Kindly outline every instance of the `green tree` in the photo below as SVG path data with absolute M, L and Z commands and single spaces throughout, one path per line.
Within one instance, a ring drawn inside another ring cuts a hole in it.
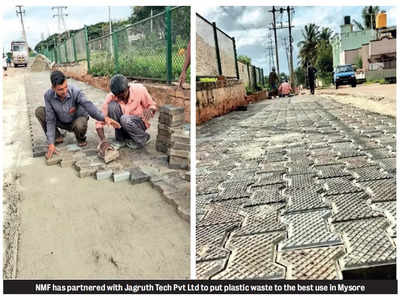
M 279 78 L 280 78 L 280 82 L 283 82 L 289 79 L 289 77 L 286 73 L 282 72 L 281 71 Z
M 375 29 L 376 27 L 376 16 L 379 12 L 380 10 L 379 6 L 365 6 L 362 10 L 362 17 L 365 28 L 371 29 Z
M 306 70 L 301 67 L 297 67 L 295 70 L 295 75 L 296 85 L 301 85 L 305 86 L 306 81 L 305 74 Z
M 129 18 L 129 22 L 132 23 L 132 24 L 149 17 L 152 15 L 155 15 L 164 11 L 166 6 L 133 6 L 135 7 L 131 7 L 131 14 Z
M 314 64 L 317 56 L 317 47 L 319 36 L 319 27 L 315 24 L 307 24 L 302 31 L 303 40 L 299 41 L 297 45 L 300 49 L 298 57 L 299 57 L 300 63 L 304 69 L 308 63 Z
M 237 58 L 238 61 L 243 63 L 246 64 L 251 64 L 251 58 L 245 55 L 239 55 Z

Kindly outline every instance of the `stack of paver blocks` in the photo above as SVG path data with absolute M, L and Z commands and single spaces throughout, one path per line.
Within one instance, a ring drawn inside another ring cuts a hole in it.
M 158 125 L 158 133 L 156 143 L 156 150 L 164 153 L 168 153 L 172 145 L 171 138 L 174 132 L 180 130 L 184 122 L 184 107 L 178 107 L 170 105 L 166 105 L 161 107 L 160 106 L 160 111 Z
M 169 165 L 171 168 L 188 169 L 190 168 L 190 138 L 189 131 L 185 130 L 180 131 L 176 132 L 172 135 L 171 140 L 171 147 L 169 151 Z

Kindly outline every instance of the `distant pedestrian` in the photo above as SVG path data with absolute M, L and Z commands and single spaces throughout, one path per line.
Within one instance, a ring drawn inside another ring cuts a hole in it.
M 270 72 L 269 77 L 270 93 L 271 96 L 278 96 L 278 89 L 279 79 L 277 74 L 275 71 L 275 67 L 272 67 L 272 71 Z
M 317 72 L 317 70 L 311 65 L 313 64 L 309 64 L 307 69 L 307 73 L 308 81 L 310 89 L 311 94 L 314 94 L 315 90 L 315 75 Z
M 284 82 L 280 85 L 278 89 L 279 95 L 281 97 L 289 96 L 292 91 L 290 84 L 289 84 L 287 79 L 285 79 L 285 82 Z

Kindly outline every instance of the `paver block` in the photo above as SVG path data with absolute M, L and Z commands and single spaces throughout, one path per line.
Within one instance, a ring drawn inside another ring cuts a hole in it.
M 219 260 L 214 260 L 199 262 L 196 263 L 196 279 L 200 280 L 204 279 L 205 280 L 209 280 L 210 278 L 224 269 L 226 264 L 226 259 L 221 259 Z
M 81 167 L 79 170 L 79 177 L 82 178 L 91 176 L 96 174 L 97 168 L 88 166 L 84 166 L 86 167 Z
M 252 187 L 256 187 L 269 185 L 282 184 L 286 182 L 283 179 L 283 174 L 281 173 L 274 172 L 272 173 L 258 173 L 255 178 L 255 182 Z
M 388 179 L 393 177 L 393 176 L 383 171 L 379 170 L 379 168 L 374 166 L 370 166 L 372 167 L 368 167 L 356 168 L 351 170 L 355 177 L 357 182 L 371 181 L 373 180 L 384 179 Z
M 340 222 L 377 217 L 383 216 L 382 214 L 374 210 L 369 206 L 367 202 L 368 196 L 363 191 L 358 193 L 353 193 L 343 194 L 325 197 L 327 201 L 332 204 L 333 210 L 332 218 L 332 222 Z
M 49 166 L 55 165 L 62 161 L 62 156 L 57 154 L 53 154 L 53 156 L 49 159 L 46 158 L 45 161 L 46 161 L 46 165 Z
M 376 180 L 372 181 L 362 182 L 358 185 L 366 190 L 367 193 L 370 194 L 372 203 L 396 200 L 396 180 L 394 179 L 383 179 L 379 180 Z
M 305 249 L 288 251 L 278 252 L 278 256 L 277 261 L 281 264 L 287 267 L 287 270 L 285 279 L 304 280 L 327 280 L 344 279 L 339 269 L 338 259 L 345 254 L 344 248 L 340 245 L 335 247 L 324 247 Z
M 133 168 L 131 169 L 130 170 L 130 180 L 132 184 L 139 184 L 150 180 L 150 176 L 145 173 L 139 168 Z
M 263 157 L 263 163 L 280 162 L 285 161 L 288 159 L 284 156 L 286 155 L 282 152 L 275 152 L 271 153 L 266 153 Z
M 231 180 L 240 180 L 253 181 L 256 173 L 257 169 L 239 168 L 240 169 L 234 168 L 236 169 L 233 169 L 228 172 L 228 176 L 229 176 Z
M 390 264 L 396 264 L 396 250 L 386 233 L 386 228 L 389 225 L 385 218 L 372 218 L 368 219 L 336 223 L 333 225 L 336 232 L 340 233 L 346 241 L 346 249 L 347 253 L 341 260 L 341 266 L 343 270 L 353 269 Z
M 81 160 L 79 160 L 75 162 L 75 168 L 79 171 L 84 168 L 85 168 L 89 167 L 90 163 L 91 162 L 85 159 Z
M 323 186 L 326 191 L 326 195 L 332 195 L 350 193 L 362 191 L 362 189 L 354 184 L 352 183 L 351 179 L 348 175 L 347 177 L 333 178 L 331 178 L 320 180 L 320 182 Z
M 397 237 L 396 223 L 397 225 L 396 214 L 396 201 L 386 201 L 388 202 L 383 202 L 375 203 L 371 206 L 375 209 L 381 212 L 383 212 L 391 224 L 391 225 L 388 229 L 389 235 L 393 238 Z
M 230 279 L 234 280 L 247 279 L 283 279 L 285 275 L 285 268 L 274 263 L 275 253 L 275 246 L 285 236 L 280 232 L 272 232 L 270 233 L 245 236 L 240 236 L 232 237 L 228 242 L 226 247 L 232 251 L 225 270 L 213 277 L 212 279 Z
M 285 215 L 281 217 L 281 221 L 289 225 L 288 230 L 288 239 L 282 242 L 280 246 L 281 250 L 296 249 L 329 246 L 338 245 L 342 244 L 340 237 L 335 233 L 329 231 L 328 225 L 326 219 L 330 211 L 325 209 L 314 211 Z
M 261 169 L 260 172 L 280 172 L 282 173 L 286 171 L 285 162 L 265 162 L 260 164 Z
M 289 181 L 288 187 L 292 189 L 303 188 L 307 186 L 314 186 L 316 182 L 315 179 L 314 175 L 308 174 L 303 174 L 299 175 L 291 175 L 286 177 Z
M 98 171 L 96 173 L 96 178 L 97 180 L 101 180 L 108 179 L 112 177 L 113 171 L 109 169 L 108 170 L 104 170 Z
M 239 226 L 239 223 L 223 223 L 221 224 L 217 224 L 205 226 L 198 226 L 196 230 L 196 262 L 225 258 L 229 256 L 229 251 L 223 247 L 225 242 L 228 237 L 229 233 Z
M 288 196 L 288 203 L 285 212 L 285 214 L 310 210 L 320 209 L 325 208 L 329 208 L 329 205 L 324 202 L 323 198 L 316 187 L 309 187 L 301 189 L 289 189 L 285 191 L 285 195 Z
M 346 168 L 349 169 L 351 169 L 376 165 L 376 164 L 368 160 L 368 157 L 364 156 L 360 156 L 358 157 L 354 157 L 344 158 L 337 161 L 342 162 L 346 164 Z
M 396 173 L 396 158 L 386 158 L 382 159 L 375 160 L 378 164 L 380 166 L 386 171 L 390 173 Z
M 331 165 L 327 166 L 321 166 L 315 167 L 317 171 L 318 177 L 323 179 L 326 178 L 331 178 L 338 177 L 351 176 L 351 174 L 345 170 L 344 169 L 344 165 Z
M 74 165 L 75 161 L 74 159 L 62 159 L 60 163 L 60 165 L 62 168 L 71 167 Z
M 285 186 L 282 185 L 267 185 L 269 186 L 253 187 L 250 189 L 251 195 L 249 201 L 245 204 L 245 208 L 247 206 L 251 206 L 264 204 L 268 204 L 281 202 L 285 202 L 286 200 L 283 196 L 280 190 Z
M 220 184 L 219 187 L 221 190 L 215 199 L 215 201 L 222 201 L 232 199 L 248 197 L 250 196 L 250 193 L 246 190 L 248 190 L 248 186 L 252 184 L 252 182 L 246 181 L 225 181 Z
M 240 223 L 243 221 L 243 217 L 238 214 L 239 211 L 245 202 L 243 199 L 236 199 L 232 200 L 224 201 L 223 204 L 217 204 L 209 205 L 207 213 L 201 221 L 197 224 L 198 226 L 213 225 L 227 223 Z
M 113 174 L 113 178 L 114 182 L 118 182 L 125 181 L 129 180 L 130 176 L 130 174 L 129 170 L 124 170 Z
M 375 160 L 375 159 L 390 158 L 395 158 L 396 156 L 396 154 L 383 149 L 374 149 L 376 150 L 371 150 L 367 151 L 367 155 L 371 157 L 371 158 Z
M 270 205 L 254 206 L 248 207 L 244 207 L 240 212 L 240 214 L 244 214 L 245 218 L 242 225 L 239 229 L 234 231 L 233 236 L 240 236 L 257 234 L 270 232 L 277 231 L 285 231 L 286 227 L 284 224 L 280 223 L 279 219 L 280 209 L 284 206 L 281 204 L 274 204 Z

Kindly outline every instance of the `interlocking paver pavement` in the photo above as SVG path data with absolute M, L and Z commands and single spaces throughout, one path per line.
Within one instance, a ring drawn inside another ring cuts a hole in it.
M 342 279 L 344 270 L 369 268 L 395 264 L 396 210 L 395 119 L 345 104 L 313 96 L 298 96 L 291 98 L 268 100 L 249 105 L 247 111 L 235 111 L 197 126 L 197 203 L 198 217 L 197 226 L 198 254 L 203 255 L 197 264 L 197 277 L 206 279 Z

